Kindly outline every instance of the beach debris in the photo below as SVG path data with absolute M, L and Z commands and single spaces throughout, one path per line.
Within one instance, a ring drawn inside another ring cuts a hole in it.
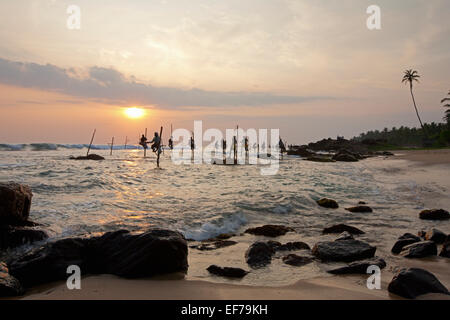
M 429 256 L 433 256 L 437 255 L 437 247 L 435 243 L 431 241 L 421 241 L 423 242 L 418 242 L 405 246 L 399 254 L 407 258 L 421 258 Z
M 203 242 L 199 245 L 193 245 L 189 247 L 191 248 L 203 251 L 209 251 L 227 247 L 237 244 L 239 242 L 228 240 L 219 240 L 215 241 L 205 241 Z
M 368 206 L 361 205 L 353 207 L 346 208 L 344 209 L 353 213 L 369 213 L 373 212 L 372 208 Z
M 421 241 L 422 240 L 418 237 L 411 234 L 410 233 L 411 237 L 405 236 L 408 234 L 405 234 L 397 240 L 397 241 L 392 248 L 391 251 L 394 254 L 399 254 L 403 249 L 405 247 L 411 244 L 416 243 Z
M 207 271 L 211 273 L 212 274 L 219 276 L 231 278 L 242 278 L 248 274 L 249 272 L 244 270 L 240 268 L 228 267 L 221 267 L 216 265 L 212 265 L 207 268 Z
M 86 156 L 73 157 L 73 156 L 69 158 L 72 160 L 91 160 L 98 161 L 105 160 L 105 158 L 99 155 L 95 154 L 90 154 Z
M 350 240 L 354 239 L 353 235 L 346 231 L 342 232 L 335 240 L 336 241 L 346 240 Z
M 420 219 L 429 220 L 446 220 L 450 219 L 450 215 L 449 212 L 443 209 L 432 209 L 430 210 L 424 210 L 419 213 L 419 215 Z
M 302 266 L 310 263 L 313 262 L 314 259 L 312 257 L 306 256 L 301 256 L 294 254 L 290 254 L 288 255 L 283 257 L 282 260 L 284 263 L 293 266 Z
M 186 241 L 181 233 L 174 231 L 162 229 L 151 229 L 145 232 L 136 234 L 125 230 L 106 233 L 100 237 L 84 238 L 69 238 L 47 243 L 40 247 L 32 249 L 10 263 L 10 274 L 17 278 L 25 288 L 40 284 L 54 281 L 67 279 L 67 266 L 72 265 L 79 266 L 83 274 L 111 274 L 127 278 L 137 278 L 177 272 L 187 273 L 188 267 L 188 250 Z
M 14 277 L 9 274 L 9 271 L 5 262 L 0 262 L 0 297 L 5 297 L 18 296 L 23 295 L 24 291 L 19 281 Z
M 368 267 L 373 265 L 377 266 L 381 269 L 385 268 L 386 264 L 385 260 L 381 258 L 375 257 L 375 258 L 358 261 L 353 262 L 349 264 L 346 266 L 326 271 L 329 273 L 334 274 L 367 274 L 367 271 Z
M 339 206 L 338 203 L 334 200 L 326 198 L 322 198 L 322 199 L 316 201 L 318 205 L 327 208 L 331 208 L 335 209 L 340 207 Z
M 446 240 L 447 236 L 445 233 L 435 228 L 433 228 L 431 229 L 425 233 L 425 240 L 429 240 L 432 241 L 437 244 L 442 244 Z
M 376 247 L 372 246 L 365 242 L 357 240 L 340 240 L 338 241 L 334 241 L 320 242 L 315 245 L 312 250 L 312 254 L 318 258 L 323 261 L 335 261 L 350 262 L 363 259 L 372 258 L 376 251 Z
M 364 234 L 364 232 L 358 228 L 343 224 L 337 224 L 339 225 L 334 225 L 330 227 L 328 227 L 323 230 L 323 234 L 340 233 L 345 232 L 345 231 L 353 235 L 357 235 Z
M 284 235 L 289 232 L 295 231 L 294 229 L 281 225 L 266 225 L 258 227 L 246 229 L 245 233 L 261 236 L 274 237 L 276 237 Z
M 274 249 L 268 242 L 259 241 L 252 244 L 248 249 L 245 254 L 246 261 L 250 267 L 255 268 L 263 267 L 271 263 L 272 256 L 276 253 Z
M 28 227 L 12 226 L 8 225 L 0 226 L 0 249 L 14 248 L 22 245 L 44 240 L 48 238 L 47 233 L 43 231 Z
M 289 242 L 285 244 L 281 244 L 280 242 L 272 241 L 268 241 L 268 244 L 276 251 L 286 251 L 305 250 L 311 250 L 310 246 L 307 244 L 303 242 L 298 241 L 296 242 Z
M 418 296 L 429 293 L 440 293 L 448 295 L 449 293 L 448 289 L 431 273 L 426 270 L 418 268 L 402 268 L 395 274 L 388 287 L 389 292 L 408 299 L 414 299 Z
M 447 236 L 447 237 L 444 243 L 443 244 L 441 251 L 439 255 L 439 256 L 443 257 L 450 258 L 450 236 Z
M 0 183 L 0 224 L 4 225 L 7 224 L 12 224 L 21 225 L 28 220 L 31 204 L 32 197 L 33 195 L 30 187 L 26 185 L 20 184 L 13 182 L 7 182 L 5 183 Z

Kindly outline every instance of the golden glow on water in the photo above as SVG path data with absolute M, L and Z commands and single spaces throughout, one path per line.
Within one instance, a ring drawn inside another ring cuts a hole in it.
M 125 109 L 124 108 L 124 112 L 127 117 L 133 119 L 138 119 L 144 117 L 146 114 L 146 110 L 141 108 L 135 107 L 130 107 Z

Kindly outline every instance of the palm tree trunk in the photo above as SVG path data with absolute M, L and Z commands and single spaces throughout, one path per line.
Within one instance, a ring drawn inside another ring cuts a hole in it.
M 412 87 L 412 83 L 410 83 L 410 90 L 414 106 L 416 114 L 420 123 L 420 124 L 425 136 L 427 137 L 428 136 L 426 131 L 424 127 L 420 117 L 418 111 L 415 100 L 413 93 Z

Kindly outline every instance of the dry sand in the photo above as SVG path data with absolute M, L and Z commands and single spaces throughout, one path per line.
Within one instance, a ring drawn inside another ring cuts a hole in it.
M 365 284 L 369 275 L 333 276 L 300 281 L 292 285 L 283 287 L 266 287 L 246 286 L 235 284 L 222 284 L 200 281 L 177 279 L 150 279 L 128 280 L 109 275 L 89 276 L 82 279 L 82 290 L 68 290 L 64 282 L 49 284 L 30 290 L 24 299 L 151 299 L 164 300 L 168 299 L 177 300 L 225 300 L 234 299 L 251 300 L 255 299 L 268 300 L 336 299 L 340 300 L 393 299 L 398 299 L 399 297 L 389 294 L 387 287 L 392 278 L 393 272 L 400 267 L 418 267 L 423 268 L 435 274 L 446 287 L 450 289 L 450 259 L 438 257 L 423 259 L 405 259 L 401 266 L 388 266 L 382 273 L 382 290 L 369 290 Z M 412 166 L 429 166 L 438 165 L 440 173 L 439 177 L 431 174 L 433 170 L 428 167 L 426 171 L 421 171 L 424 179 L 444 180 L 448 183 L 448 176 L 442 176 L 442 166 L 450 168 L 450 150 L 445 148 L 440 150 L 430 150 L 398 151 L 393 159 L 413 161 Z M 420 299 L 450 299 L 450 296 L 435 294 L 429 294 L 420 297 Z

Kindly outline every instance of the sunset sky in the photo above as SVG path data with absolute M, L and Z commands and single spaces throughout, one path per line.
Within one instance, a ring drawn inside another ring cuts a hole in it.
M 415 86 L 416 99 L 424 122 L 440 122 L 444 114 L 440 102 L 450 89 L 450 24 L 448 19 L 450 1 L 446 0 L 224 0 L 95 0 L 22 0 L 2 1 L 0 8 L 0 143 L 54 142 L 59 143 L 88 143 L 93 129 L 97 128 L 97 144 L 107 143 L 113 135 L 120 141 L 127 136 L 134 142 L 147 126 L 151 132 L 161 126 L 191 129 L 195 120 L 203 120 L 203 127 L 231 128 L 238 124 L 244 128 L 279 128 L 282 137 L 290 143 L 304 143 L 332 136 L 343 135 L 349 138 L 365 130 L 404 125 L 418 126 L 408 87 L 401 83 L 403 70 L 413 68 L 421 73 L 421 82 Z M 382 29 L 370 31 L 366 28 L 367 7 L 373 4 L 380 6 Z M 67 29 L 67 7 L 75 4 L 81 8 L 81 30 Z M 126 116 L 123 109 L 134 106 L 147 109 L 143 117 L 135 119 Z

